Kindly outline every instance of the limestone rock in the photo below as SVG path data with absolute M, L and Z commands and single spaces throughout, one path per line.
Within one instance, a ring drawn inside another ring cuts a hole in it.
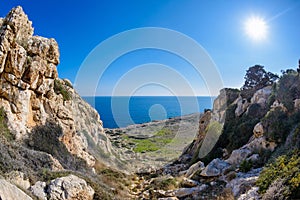
M 178 198 L 176 197 L 168 197 L 164 198 L 158 198 L 158 200 L 178 200 Z
M 13 74 L 17 79 L 20 79 L 22 76 L 25 70 L 25 68 L 24 66 L 26 61 L 27 55 L 26 50 L 21 46 L 17 44 L 16 45 L 16 46 L 8 51 L 8 53 L 6 59 L 4 70 L 7 73 Z
M 26 190 L 30 187 L 30 183 L 28 179 L 29 178 L 26 178 L 23 172 L 15 171 L 13 171 L 7 174 L 6 175 L 6 180 L 10 181 L 10 182 L 19 187 L 25 190 Z
M 53 39 L 44 38 L 39 36 L 34 36 L 30 38 L 27 43 L 27 50 L 30 55 L 36 55 L 47 61 L 56 65 L 59 64 L 59 53 L 58 46 L 57 42 Z
M 237 104 L 237 107 L 235 111 L 235 115 L 238 117 L 240 116 L 246 111 L 250 104 L 247 100 L 248 99 L 242 98 L 240 95 L 238 99 L 236 99 L 235 104 Z
M 249 149 L 245 148 L 240 148 L 242 149 L 233 150 L 230 156 L 230 157 L 225 161 L 231 164 L 239 164 L 244 160 L 252 153 Z
M 170 196 L 170 197 L 174 196 L 180 198 L 182 198 L 190 195 L 194 195 L 199 193 L 207 188 L 207 185 L 204 184 L 196 187 L 188 188 L 180 188 L 176 190 L 167 191 L 165 194 L 166 196 Z
M 261 124 L 260 122 L 256 124 L 253 130 L 254 137 L 257 138 L 263 136 L 264 132 L 264 129 L 262 123 Z
M 229 182 L 226 186 L 227 188 L 231 188 L 234 196 L 237 198 L 241 196 L 241 195 L 245 193 L 253 187 L 255 183 L 258 178 L 259 174 L 260 173 L 262 169 L 260 168 L 256 169 L 254 169 L 247 173 L 240 173 L 242 172 L 237 173 L 237 177 Z
M 199 184 L 199 182 L 189 179 L 184 177 L 181 183 L 182 186 L 185 187 L 189 187 L 189 188 L 198 186 Z
M 27 200 L 32 200 L 32 198 L 30 197 L 25 193 L 17 187 L 14 185 L 3 179 L 0 179 L 0 199 L 5 200 L 14 200 L 18 199 Z
M 279 109 L 280 107 L 282 111 L 286 112 L 287 110 L 287 108 L 282 104 L 284 103 L 281 103 L 277 100 L 275 100 L 271 106 L 271 110 L 275 110 L 274 109 L 279 107 Z
M 37 182 L 32 186 L 31 186 L 29 190 L 30 190 L 32 194 L 38 198 L 40 200 L 47 200 L 47 194 L 45 193 L 46 187 L 46 183 L 44 182 L 39 181 Z
M 251 189 L 244 194 L 240 195 L 241 196 L 237 199 L 240 200 L 259 200 L 261 199 L 259 194 L 258 192 L 259 188 L 257 187 L 252 187 Z
M 192 177 L 196 172 L 204 169 L 205 167 L 203 162 L 199 161 L 198 162 L 193 164 L 187 171 L 185 175 L 187 177 Z
M 227 162 L 231 164 L 235 164 L 236 165 L 240 164 L 243 160 L 245 160 L 253 155 L 253 153 L 258 151 L 267 150 L 274 151 L 275 147 L 276 147 L 276 143 L 272 142 L 268 142 L 265 138 L 266 137 L 258 137 L 260 138 L 255 138 L 249 141 L 247 144 L 240 148 L 233 151 L 232 152 L 230 156 L 226 161 Z
M 189 157 L 191 157 L 198 152 L 198 150 L 201 146 L 202 141 L 205 139 L 206 133 L 206 129 L 209 124 L 211 120 L 212 115 L 211 111 L 207 111 L 200 117 L 199 122 L 199 126 L 198 133 L 196 137 L 193 142 L 184 149 L 182 155 L 180 159 L 181 159 L 185 156 L 189 155 Z
M 83 200 L 91 200 L 93 199 L 94 191 L 89 185 L 87 185 L 86 181 L 77 177 L 78 176 L 70 175 L 69 176 L 55 179 L 56 180 L 52 180 L 48 187 L 47 194 L 48 192 L 49 198 L 51 200 L 70 200 L 74 199 Z
M 95 162 L 95 157 L 88 152 L 89 146 L 99 148 L 103 151 L 103 155 L 112 159 L 107 159 L 107 164 L 114 164 L 117 158 L 112 155 L 112 149 L 111 144 L 104 132 L 102 122 L 96 110 L 94 109 L 81 98 L 71 86 L 70 82 L 58 79 L 57 71 L 56 67 L 59 62 L 59 49 L 56 40 L 33 35 L 32 23 L 28 19 L 27 15 L 23 11 L 21 7 L 16 7 L 10 11 L 6 18 L 1 20 L 0 35 L 0 104 L 4 109 L 6 113 L 8 127 L 15 136 L 17 140 L 24 140 L 34 127 L 44 125 L 50 119 L 56 122 L 63 129 L 63 136 L 59 139 L 63 142 L 70 153 L 83 159 L 92 167 Z M 95 153 L 95 156 L 102 160 L 102 156 Z
M 26 41 L 27 39 L 28 38 L 32 36 L 33 34 L 32 22 L 30 21 L 29 20 L 27 16 L 24 12 L 22 8 L 23 7 L 18 6 L 18 7 L 12 9 L 6 17 L 2 25 L 6 24 L 6 27 L 11 27 L 14 35 L 14 39 L 19 43 L 22 43 Z
M 262 105 L 263 107 L 267 105 L 266 104 L 267 100 L 270 95 L 272 90 L 272 86 L 269 86 L 265 87 L 261 89 L 256 91 L 251 99 L 251 104 L 255 104 L 256 103 Z
M 202 176 L 209 177 L 213 177 L 222 175 L 223 172 L 230 167 L 230 165 L 229 163 L 222 160 L 218 158 L 217 158 L 213 160 L 205 167 L 205 168 L 201 173 L 200 175 Z

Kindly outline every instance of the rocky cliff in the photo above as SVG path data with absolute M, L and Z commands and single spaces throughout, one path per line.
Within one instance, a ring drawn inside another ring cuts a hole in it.
M 277 82 L 254 90 L 222 89 L 219 96 L 214 100 L 213 110 L 206 110 L 199 120 L 199 132 L 191 144 L 187 146 L 178 160 L 158 171 L 159 177 L 147 182 L 146 190 L 139 196 L 148 199 L 156 198 L 183 199 L 237 199 L 241 200 L 252 199 L 300 199 L 300 161 L 299 157 L 300 137 L 300 109 L 298 104 L 300 96 L 300 75 L 296 70 L 290 69 L 283 73 Z
M 8 15 L 3 19 L 1 19 L 0 37 L 0 104 L 4 109 L 6 114 L 8 127 L 17 140 L 25 140 L 35 127 L 40 127 L 50 121 L 54 122 L 62 128 L 62 134 L 59 139 L 66 147 L 70 153 L 75 155 L 85 160 L 89 166 L 95 165 L 95 158 L 89 151 L 89 142 L 99 146 L 103 154 L 111 155 L 111 146 L 109 141 L 103 131 L 102 123 L 97 112 L 83 100 L 73 89 L 71 83 L 67 80 L 63 80 L 59 79 L 56 67 L 59 63 L 59 49 L 56 40 L 33 35 L 33 30 L 32 23 L 23 11 L 21 7 L 16 7 L 10 11 Z

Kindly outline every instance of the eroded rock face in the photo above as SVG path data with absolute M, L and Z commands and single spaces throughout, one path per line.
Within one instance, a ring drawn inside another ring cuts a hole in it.
M 70 200 L 74 199 L 81 200 L 91 200 L 93 199 L 94 191 L 89 185 L 87 185 L 86 181 L 73 175 L 68 175 L 70 176 L 54 179 L 56 180 L 52 180 L 48 188 L 47 192 L 50 200 Z
M 69 82 L 58 79 L 58 75 L 56 67 L 59 63 L 59 49 L 56 40 L 33 35 L 32 23 L 23 11 L 21 7 L 15 7 L 4 19 L 0 19 L 0 104 L 6 112 L 8 127 L 15 136 L 17 140 L 24 140 L 34 127 L 44 125 L 48 119 L 53 120 L 62 127 L 63 133 L 60 139 L 71 153 L 83 159 L 91 166 L 95 164 L 95 158 L 88 151 L 89 145 L 99 145 L 103 152 L 107 155 L 111 153 L 111 145 L 104 132 L 100 118 L 97 112 L 86 103 L 80 97 L 72 87 Z

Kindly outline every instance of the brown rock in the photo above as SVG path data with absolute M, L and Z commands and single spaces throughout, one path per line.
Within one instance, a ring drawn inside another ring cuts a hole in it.
M 5 64 L 4 71 L 7 73 L 13 74 L 16 78 L 20 79 L 22 76 L 25 70 L 25 68 L 24 66 L 27 58 L 26 51 L 23 47 L 17 44 L 16 47 L 15 47 L 9 51 L 8 52 Z
M 59 64 L 59 51 L 57 42 L 53 39 L 49 39 L 42 37 L 38 36 L 34 36 L 29 39 L 27 48 L 28 52 L 31 56 L 37 55 L 43 59 L 47 61 L 56 65 Z

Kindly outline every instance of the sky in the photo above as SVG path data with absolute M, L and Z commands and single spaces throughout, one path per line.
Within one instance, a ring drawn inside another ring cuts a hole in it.
M 71 80 L 81 95 L 87 96 L 94 95 L 108 96 L 113 95 L 169 95 L 184 96 L 193 95 L 202 96 L 217 95 L 219 89 L 226 87 L 240 88 L 243 84 L 245 71 L 250 67 L 256 64 L 264 65 L 266 70 L 280 74 L 281 69 L 296 68 L 300 57 L 300 11 L 300 1 L 294 0 L 253 0 L 249 1 L 219 0 L 98 0 L 29 0 L 2 0 L 0 4 L 0 16 L 4 17 L 14 6 L 21 5 L 33 24 L 36 35 L 56 39 L 60 49 L 60 63 L 58 67 L 59 77 Z M 266 36 L 260 40 L 255 40 L 247 35 L 245 28 L 246 21 L 252 17 L 257 17 L 263 19 L 267 27 Z M 188 46 L 190 40 L 196 43 L 203 49 L 198 51 Z M 190 60 L 198 55 L 200 61 L 197 65 Z M 143 44 L 148 38 L 150 43 Z M 134 30 L 147 31 L 142 33 Z M 103 65 L 108 58 L 109 62 Z M 129 47 L 128 51 L 123 50 Z

